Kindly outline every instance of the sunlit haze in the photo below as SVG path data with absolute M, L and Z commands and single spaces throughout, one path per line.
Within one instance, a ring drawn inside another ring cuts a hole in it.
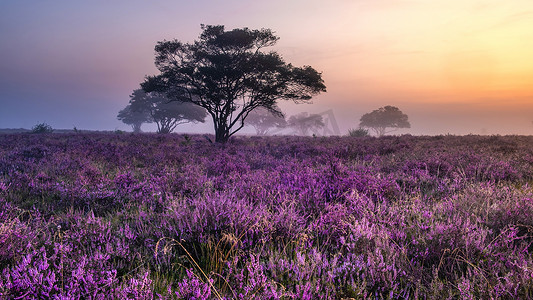
M 281 40 L 273 49 L 281 54 L 286 61 L 298 66 L 309 65 L 322 73 L 328 91 L 315 97 L 312 104 L 281 103 L 280 107 L 290 116 L 299 112 L 319 113 L 332 109 L 344 135 L 351 128 L 356 128 L 363 114 L 387 105 L 396 106 L 409 116 L 411 128 L 399 130 L 397 134 L 533 134 L 533 3 L 529 0 L 498 1 L 494 0 L 378 0 L 208 1 L 25 1 L 5 0 L 0 5 L 0 128 L 30 128 L 35 124 L 44 122 L 57 129 L 130 130 L 128 126 L 116 119 L 117 112 L 127 105 L 132 91 L 137 89 L 145 76 L 157 73 L 154 63 L 154 47 L 157 41 L 175 39 L 191 43 L 201 32 L 200 24 L 225 25 L 227 29 L 246 27 L 252 29 L 271 28 Z M 177 132 L 213 132 L 209 121 L 205 124 L 178 127 Z M 144 130 L 154 130 L 150 125 L 143 125 Z

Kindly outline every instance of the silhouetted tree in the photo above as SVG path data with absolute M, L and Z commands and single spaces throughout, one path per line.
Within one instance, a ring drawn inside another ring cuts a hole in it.
M 397 107 L 391 106 L 386 106 L 365 114 L 360 118 L 360 127 L 364 127 L 372 129 L 376 134 L 378 136 L 382 136 L 387 133 L 397 130 L 400 128 L 410 128 L 410 124 L 408 120 L 408 116 L 400 111 Z M 391 128 L 391 130 L 387 131 L 387 128 Z
M 150 117 L 150 121 L 155 122 L 158 128 L 158 133 L 171 133 L 178 125 L 191 122 L 204 122 L 205 118 L 207 115 L 206 110 L 194 104 L 175 101 L 170 101 L 162 95 L 155 92 L 151 93 L 147 93 L 140 89 L 136 89 L 130 97 L 130 106 L 133 111 L 147 113 Z
M 296 115 L 290 117 L 287 122 L 287 126 L 292 128 L 296 130 L 299 135 L 305 135 L 303 136 L 309 135 L 309 132 L 315 132 L 319 129 L 325 126 L 322 116 L 317 114 L 308 114 L 307 112 L 303 112 Z
M 269 130 L 273 128 L 281 128 L 286 126 L 286 121 L 282 113 L 274 113 L 267 109 L 262 107 L 258 107 L 258 108 L 250 112 L 246 120 L 248 125 L 252 126 L 256 131 L 256 135 L 264 135 L 268 134 Z M 275 111 L 280 111 L 277 107 Z
M 149 112 L 145 110 L 134 110 L 130 104 L 129 104 L 117 114 L 117 119 L 126 124 L 131 126 L 134 132 L 138 133 L 141 132 L 141 127 L 143 123 L 148 123 L 152 122 Z
M 155 63 L 161 74 L 154 76 L 148 76 L 142 84 L 143 89 L 148 92 L 163 92 L 169 99 L 192 103 L 206 109 L 214 122 L 215 141 L 224 143 L 234 134 L 245 126 L 244 122 L 250 112 L 259 107 L 263 107 L 276 114 L 280 114 L 275 105 L 278 100 L 292 100 L 296 102 L 305 102 L 310 100 L 312 96 L 326 90 L 321 74 L 309 66 L 295 67 L 287 63 L 275 51 L 266 52 L 262 49 L 275 45 L 278 39 L 270 29 L 252 30 L 245 28 L 226 31 L 224 26 L 202 26 L 202 33 L 194 43 L 183 43 L 177 40 L 158 42 L 155 48 L 156 54 Z

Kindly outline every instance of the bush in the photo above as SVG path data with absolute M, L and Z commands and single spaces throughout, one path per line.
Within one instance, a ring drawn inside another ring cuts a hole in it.
M 51 133 L 53 132 L 53 128 L 49 125 L 45 123 L 41 123 L 32 127 L 31 133 Z
M 369 134 L 367 129 L 361 128 L 357 128 L 359 129 L 350 129 L 348 133 L 349 136 L 354 137 L 361 137 L 368 136 Z

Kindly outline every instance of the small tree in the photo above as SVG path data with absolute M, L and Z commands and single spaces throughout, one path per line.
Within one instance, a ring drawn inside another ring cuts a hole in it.
M 158 128 L 157 133 L 171 133 L 178 125 L 192 122 L 204 122 L 207 113 L 203 108 L 196 106 L 190 103 L 186 103 L 174 101 L 169 101 L 167 98 L 160 94 L 155 92 L 151 93 L 146 93 L 141 89 L 139 89 L 134 91 L 130 98 L 130 106 L 132 111 L 139 113 L 143 113 L 148 115 L 151 122 L 155 122 Z
M 378 136 L 382 136 L 387 133 L 397 130 L 400 128 L 410 128 L 410 124 L 408 120 L 408 116 L 400 111 L 397 107 L 391 106 L 386 106 L 363 115 L 360 120 L 360 127 L 364 127 L 372 129 L 376 134 Z M 387 131 L 387 128 L 391 128 L 391 130 Z
M 256 135 L 267 135 L 271 128 L 281 128 L 286 126 L 286 120 L 282 114 L 276 114 L 271 111 L 266 109 L 262 107 L 260 107 L 250 112 L 247 118 L 247 124 L 253 127 L 256 131 Z M 275 109 L 278 111 L 280 109 Z
M 223 143 L 245 126 L 244 122 L 250 112 L 261 106 L 275 113 L 280 113 L 275 106 L 278 100 L 292 100 L 296 102 L 307 102 L 315 95 L 326 90 L 321 74 L 309 66 L 295 67 L 285 62 L 280 55 L 272 51 L 267 52 L 262 49 L 275 45 L 278 39 L 270 29 L 252 30 L 245 28 L 226 31 L 224 26 L 202 26 L 203 31 L 198 40 L 193 43 L 183 43 L 177 40 L 158 42 L 155 48 L 156 54 L 155 63 L 161 74 L 149 77 L 141 85 L 146 92 L 163 92 L 170 100 L 189 102 L 206 109 L 213 121 L 215 133 L 215 141 Z
M 130 104 L 123 109 L 118 113 L 117 118 L 119 120 L 126 124 L 132 126 L 133 132 L 137 133 L 141 132 L 141 125 L 144 123 L 148 123 L 152 122 L 149 112 L 145 110 L 134 110 Z
M 287 126 L 292 128 L 300 135 L 304 136 L 309 135 L 309 132 L 315 132 L 324 127 L 325 125 L 324 121 L 322 116 L 317 114 L 308 114 L 307 112 L 303 112 L 296 115 L 290 117 L 287 122 Z

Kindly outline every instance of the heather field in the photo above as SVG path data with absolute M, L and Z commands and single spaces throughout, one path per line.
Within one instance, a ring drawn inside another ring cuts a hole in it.
M 212 144 L 202 136 L 142 134 L 8 134 L 0 135 L 0 299 L 368 299 L 529 299 L 533 298 L 533 137 L 520 136 L 348 137 L 236 137 L 224 145 Z

